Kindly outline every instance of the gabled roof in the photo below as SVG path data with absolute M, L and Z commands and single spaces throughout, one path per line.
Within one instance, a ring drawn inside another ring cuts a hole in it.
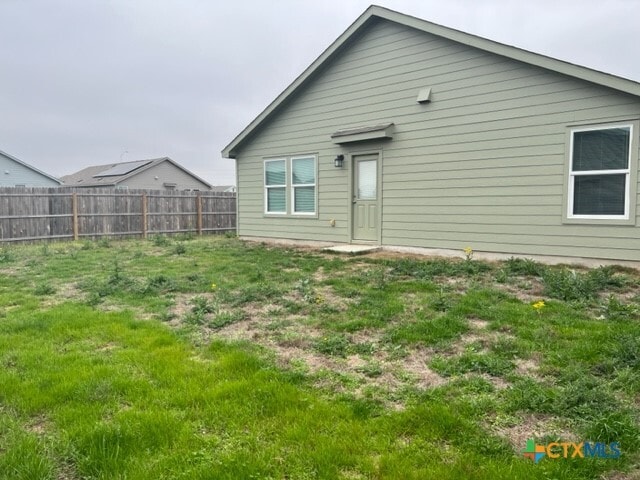
M 369 24 L 379 19 L 390 21 L 482 50 L 560 73 L 636 96 L 640 96 L 640 83 L 620 77 L 542 55 L 446 27 L 378 6 L 372 5 L 341 35 L 299 76 L 238 135 L 223 149 L 222 154 L 224 158 L 235 158 L 238 149 L 251 135 L 260 126 L 291 96 L 311 79 L 318 70 L 340 52 L 350 40 Z
M 63 184 L 61 180 L 38 169 L 30 165 L 7 153 L 0 150 L 0 155 L 1 155 L 39 174 L 46 177 L 59 184 Z
M 194 178 L 211 188 L 210 184 L 177 163 L 168 157 L 116 163 L 101 165 L 87 167 L 77 172 L 62 177 L 65 186 L 92 187 L 108 187 L 115 186 L 124 181 L 149 169 L 164 162 L 169 162 Z

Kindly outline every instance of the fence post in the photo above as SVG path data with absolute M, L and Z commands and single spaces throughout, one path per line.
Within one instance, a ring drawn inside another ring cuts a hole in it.
M 196 200 L 197 222 L 197 227 L 196 225 L 198 235 L 202 235 L 203 222 L 202 207 L 202 198 L 200 193 L 198 192 L 196 196 Z
M 79 238 L 78 212 L 78 206 L 77 193 L 73 191 L 72 196 L 72 220 L 73 238 L 76 242 Z
M 148 224 L 148 204 L 147 195 L 145 191 L 142 195 L 142 235 L 145 240 L 147 238 Z

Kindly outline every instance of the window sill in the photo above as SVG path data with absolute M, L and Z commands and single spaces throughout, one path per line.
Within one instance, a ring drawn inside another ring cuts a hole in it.
M 635 217 L 627 219 L 623 218 L 601 218 L 579 217 L 564 217 L 562 221 L 563 224 L 572 225 L 570 224 L 583 225 L 595 225 L 618 226 L 630 226 L 632 227 L 636 225 Z
M 297 219 L 318 219 L 319 217 L 318 213 L 308 214 L 288 214 L 284 213 L 280 214 L 272 213 L 265 213 L 262 218 L 283 218 L 292 219 L 290 218 Z

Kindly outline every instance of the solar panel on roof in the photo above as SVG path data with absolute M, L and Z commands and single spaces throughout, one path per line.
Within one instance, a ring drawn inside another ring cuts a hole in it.
M 97 177 L 114 176 L 118 176 L 125 175 L 152 162 L 148 160 L 142 160 L 144 161 L 130 162 L 122 164 L 118 164 L 108 169 L 92 176 L 95 178 Z

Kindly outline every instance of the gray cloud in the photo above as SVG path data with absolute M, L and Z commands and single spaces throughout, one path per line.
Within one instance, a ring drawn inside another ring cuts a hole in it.
M 220 150 L 305 68 L 368 6 L 368 1 L 352 0 L 314 2 L 287 0 L 261 1 L 145 0 L 0 0 L 0 17 L 4 22 L 0 34 L 0 148 L 56 176 L 69 173 L 89 164 L 117 161 L 126 149 L 125 160 L 167 155 L 214 183 L 221 184 L 234 182 L 233 162 L 220 158 Z M 633 0 L 601 1 L 552 1 L 460 0 L 455 1 L 390 0 L 384 5 L 399 11 L 502 42 L 634 79 L 640 79 L 640 61 L 632 53 L 637 41 L 636 19 L 640 13 L 640 3 Z

